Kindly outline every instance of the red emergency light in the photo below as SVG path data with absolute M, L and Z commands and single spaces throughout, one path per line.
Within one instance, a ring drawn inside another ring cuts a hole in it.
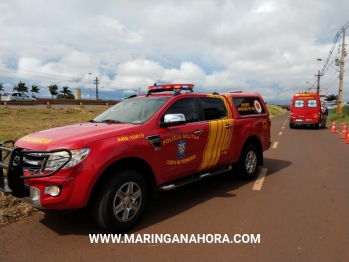
M 162 84 L 156 85 L 150 86 L 148 88 L 148 92 L 156 92 L 169 91 L 186 90 L 193 91 L 194 85 L 192 84 Z

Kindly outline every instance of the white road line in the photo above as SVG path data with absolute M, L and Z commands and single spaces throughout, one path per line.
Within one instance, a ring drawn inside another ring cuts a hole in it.
M 281 128 L 284 129 L 284 127 Z
M 266 168 L 262 168 L 258 177 L 253 187 L 253 190 L 259 191 L 261 188 L 266 174 L 268 169 Z
M 272 148 L 276 148 L 278 144 L 278 142 L 274 142 L 273 146 L 272 147 Z
M 283 132 L 279 132 L 279 135 L 283 134 L 281 133 Z

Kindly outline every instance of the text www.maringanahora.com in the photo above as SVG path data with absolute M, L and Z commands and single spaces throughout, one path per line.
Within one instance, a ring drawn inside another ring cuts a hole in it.
M 89 234 L 90 243 L 102 243 L 125 244 L 135 244 L 139 243 L 160 244 L 168 244 L 172 243 L 185 244 L 196 243 L 194 244 L 204 243 L 225 244 L 229 243 L 229 244 L 233 243 L 237 244 L 242 243 L 260 243 L 261 239 L 260 234 L 236 234 L 231 238 L 229 238 L 228 234 L 173 234 L 175 235 L 167 234 L 132 234 L 128 235 L 114 234 Z

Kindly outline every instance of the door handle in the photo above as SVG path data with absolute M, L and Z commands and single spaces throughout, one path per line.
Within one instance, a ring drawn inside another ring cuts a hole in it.
M 195 134 L 200 134 L 204 132 L 203 130 L 198 130 L 193 133 Z
M 232 127 L 232 125 L 226 125 L 225 128 L 227 128 L 227 129 Z

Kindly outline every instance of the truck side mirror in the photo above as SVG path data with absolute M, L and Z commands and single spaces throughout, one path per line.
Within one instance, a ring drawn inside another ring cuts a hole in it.
M 167 127 L 181 125 L 186 124 L 186 120 L 184 115 L 182 114 L 166 114 L 164 117 L 164 122 L 162 122 L 160 123 L 160 127 L 165 128 Z

